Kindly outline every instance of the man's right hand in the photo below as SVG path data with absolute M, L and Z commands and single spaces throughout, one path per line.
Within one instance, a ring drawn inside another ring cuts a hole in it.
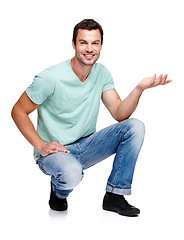
M 39 153 L 44 157 L 50 154 L 56 153 L 60 151 L 66 153 L 70 153 L 70 151 L 65 148 L 62 144 L 55 142 L 52 142 L 48 143 L 44 143 L 40 149 Z

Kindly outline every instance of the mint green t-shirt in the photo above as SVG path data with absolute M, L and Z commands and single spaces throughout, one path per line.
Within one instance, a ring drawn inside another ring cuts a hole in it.
M 108 70 L 101 64 L 95 63 L 90 73 L 84 83 L 80 81 L 76 74 L 73 71 L 71 67 L 71 60 L 66 61 L 58 64 L 47 69 L 36 75 L 33 82 L 26 90 L 27 95 L 34 103 L 39 104 L 37 111 L 38 115 L 37 122 L 37 132 L 44 142 L 48 143 L 53 141 L 66 145 L 74 142 L 82 137 L 88 136 L 96 131 L 96 125 L 102 91 L 103 92 L 110 89 L 114 89 L 114 84 L 112 76 Z M 40 155 L 34 148 L 34 157 L 36 161 L 40 156 Z

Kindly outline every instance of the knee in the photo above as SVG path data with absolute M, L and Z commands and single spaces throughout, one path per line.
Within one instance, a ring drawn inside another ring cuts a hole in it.
M 145 134 L 145 126 L 143 122 L 137 119 L 133 118 L 131 119 L 129 119 L 131 127 L 131 131 L 134 135 L 135 136 L 141 140 L 143 141 Z
M 58 172 L 56 179 L 60 184 L 62 189 L 65 190 L 72 189 L 77 186 L 82 179 L 83 177 L 83 172 L 82 165 L 78 162 L 74 164 L 73 163 L 66 166 L 62 171 L 63 172 Z

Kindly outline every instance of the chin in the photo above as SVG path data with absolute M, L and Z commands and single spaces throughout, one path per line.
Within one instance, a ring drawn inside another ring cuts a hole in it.
M 99 59 L 93 59 L 95 60 L 85 61 L 87 60 L 82 61 L 84 65 L 89 66 L 91 66 L 95 64 L 95 62 Z
M 87 63 L 85 62 L 86 63 L 83 62 L 84 65 L 89 66 L 93 66 L 96 61 L 91 63 Z

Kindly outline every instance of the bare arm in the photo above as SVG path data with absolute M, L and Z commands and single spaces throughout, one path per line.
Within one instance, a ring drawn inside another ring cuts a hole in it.
M 120 122 L 130 117 L 135 110 L 138 104 L 140 98 L 144 90 L 150 88 L 155 87 L 159 85 L 164 85 L 171 82 L 171 80 L 167 80 L 167 75 L 160 75 L 157 79 L 155 74 L 153 77 L 144 78 L 133 90 L 123 101 L 120 98 L 117 92 L 113 89 L 105 91 L 102 95 L 102 100 L 105 105 L 115 119 Z
M 102 100 L 104 104 L 110 112 L 113 118 L 119 122 L 124 120 L 130 117 L 131 115 L 135 110 L 138 104 L 139 99 L 142 93 L 142 92 L 135 88 L 128 96 L 127 98 L 126 98 L 122 101 L 117 92 L 113 89 L 105 91 L 102 95 Z
M 30 100 L 25 91 L 21 96 L 20 98 L 14 106 L 11 113 L 13 119 L 18 128 L 23 135 L 34 148 L 43 156 L 47 156 L 48 154 L 55 153 L 59 151 L 61 151 L 69 153 L 69 151 L 61 144 L 54 142 L 53 142 L 46 144 L 40 137 L 36 131 L 32 122 L 29 117 L 29 114 L 35 110 L 39 105 L 36 104 Z

